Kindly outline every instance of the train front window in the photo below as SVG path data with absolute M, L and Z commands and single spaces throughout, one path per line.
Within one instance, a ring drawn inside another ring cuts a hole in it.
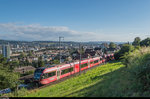
M 37 70 L 36 68 L 35 73 L 42 73 L 44 69 L 42 68 L 43 69 L 40 68 L 38 69 Z
M 40 79 L 40 77 L 44 69 L 45 68 L 40 69 L 42 68 L 39 68 L 35 70 L 34 75 L 34 79 L 36 79 L 36 80 Z
M 42 73 L 38 73 L 34 74 L 34 79 L 40 79 L 40 77 Z

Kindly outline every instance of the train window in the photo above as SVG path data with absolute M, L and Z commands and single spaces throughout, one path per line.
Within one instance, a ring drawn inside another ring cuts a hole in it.
M 61 71 L 61 73 L 62 75 L 73 71 L 73 67 L 66 69 Z
M 98 63 L 98 60 L 95 60 L 94 63 Z
M 73 71 L 73 67 L 68 69 L 70 70 L 68 71 L 72 72 Z
M 44 79 L 48 78 L 48 74 L 46 73 L 45 72 L 42 76 L 42 79 Z
M 83 65 L 82 63 L 81 68 L 88 66 L 88 64 L 86 63 L 84 64 Z
M 37 69 L 36 68 L 35 73 L 41 73 L 45 70 L 43 69 Z
M 95 62 L 93 61 L 91 62 L 89 63 L 92 64 Z
M 110 57 L 108 55 L 106 59 L 108 59 L 108 61 Z
M 48 73 L 48 77 L 51 77 L 56 75 L 56 71 Z
M 56 75 L 56 71 L 48 73 L 44 73 L 42 76 L 42 79 L 45 79 Z

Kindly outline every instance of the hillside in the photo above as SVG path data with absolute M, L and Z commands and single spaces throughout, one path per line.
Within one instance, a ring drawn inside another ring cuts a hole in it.
M 117 96 L 124 96 L 128 95 L 128 87 L 130 83 L 127 79 L 128 77 L 129 76 L 124 74 L 126 74 L 126 69 L 122 63 L 120 62 L 111 62 L 113 63 L 108 63 L 99 67 L 93 69 L 85 73 L 73 78 L 69 79 L 58 84 L 38 90 L 34 90 L 34 91 L 28 93 L 25 97 L 105 97 L 112 96 L 110 97 Z
M 69 79 L 57 84 L 49 86 L 45 88 L 28 91 L 25 89 L 21 89 L 18 93 L 17 97 L 146 97 L 150 96 L 149 93 L 149 91 L 145 91 L 143 92 L 137 84 L 139 83 L 137 82 L 135 82 L 135 78 L 133 78 L 131 71 L 131 69 L 124 67 L 126 66 L 121 63 L 123 62 L 113 61 L 111 62 L 100 66 L 88 71 L 87 72 L 77 76 Z M 14 97 L 14 96 L 13 92 L 12 94 L 7 94 L 8 97 Z

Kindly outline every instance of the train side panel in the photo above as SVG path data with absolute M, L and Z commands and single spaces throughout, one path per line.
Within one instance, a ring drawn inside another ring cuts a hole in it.
M 40 80 L 40 83 L 43 84 L 48 84 L 49 83 L 57 80 L 57 76 L 52 76 L 54 77 L 48 77 L 50 78 Z
M 94 66 L 92 63 L 94 62 L 93 58 L 91 61 L 90 59 L 90 68 Z
M 94 58 L 93 61 L 93 66 L 99 65 L 100 63 L 100 58 Z
M 64 66 L 60 67 L 60 79 L 64 77 L 68 76 L 72 74 L 74 74 L 75 70 L 74 72 L 74 65 L 66 64 L 68 65 L 62 65 Z M 70 71 L 71 71 L 71 72 L 70 73 Z
M 79 62 L 77 62 L 74 64 L 75 68 L 75 73 L 79 72 Z
M 55 67 L 48 68 L 44 70 L 42 75 L 44 75 L 40 77 L 40 83 L 43 84 L 47 84 L 51 82 L 55 81 L 64 77 L 71 75 L 80 71 L 79 68 L 80 70 L 79 66 L 79 62 L 75 62 L 73 63 L 61 65 L 59 65 Z M 84 60 L 81 61 L 81 71 L 83 71 L 84 70 L 100 64 L 103 63 L 105 63 L 107 60 L 112 59 L 112 60 L 114 59 L 114 55 L 113 54 L 111 55 L 106 55 L 102 58 L 103 57 L 99 58 L 101 57 L 92 58 Z M 50 76 L 47 76 L 48 75 Z
M 40 79 L 40 83 L 43 84 L 48 84 L 49 83 L 57 80 L 57 75 L 56 71 L 57 73 L 57 68 L 55 67 L 51 67 L 53 68 L 49 68 L 43 71 L 43 73 Z
M 86 61 L 81 61 L 81 70 L 82 71 L 88 68 L 88 60 L 84 60 Z M 83 66 L 84 64 L 84 67 L 82 67 Z

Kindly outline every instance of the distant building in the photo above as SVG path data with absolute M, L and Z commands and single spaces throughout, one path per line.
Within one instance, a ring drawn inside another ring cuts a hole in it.
M 19 48 L 19 45 L 17 43 L 16 48 Z
M 3 57 L 5 57 L 10 58 L 10 46 L 8 45 L 3 45 L 2 48 L 2 53 Z

